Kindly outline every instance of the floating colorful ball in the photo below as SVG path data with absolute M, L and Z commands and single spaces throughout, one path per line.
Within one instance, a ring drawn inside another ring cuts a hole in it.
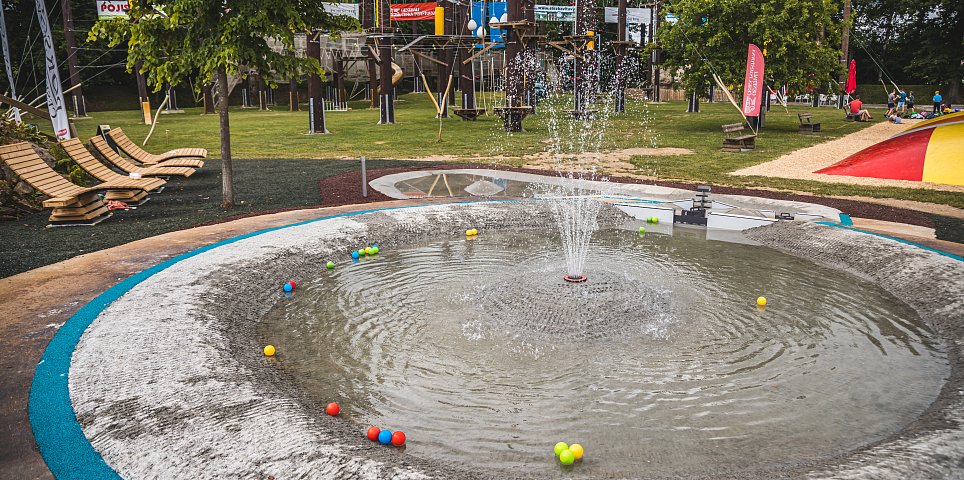
M 351 257 L 354 259 L 359 259 L 360 256 L 359 253 L 360 252 L 354 251 L 351 253 Z
M 569 448 L 569 449 L 573 454 L 575 459 L 578 460 L 582 458 L 584 454 L 584 450 L 582 446 L 579 444 L 572 444 Z
M 333 261 L 328 261 L 326 264 L 326 268 L 330 270 L 333 269 L 334 269 L 335 265 Z
M 391 440 L 391 444 L 395 446 L 401 446 L 405 444 L 406 440 L 406 435 L 402 431 L 397 431 L 392 433 Z
M 381 444 L 385 445 L 389 445 L 392 440 L 393 432 L 389 430 L 382 430 L 378 435 L 378 440 Z
M 326 413 L 331 416 L 336 416 L 339 414 L 340 410 L 338 403 L 334 402 L 330 402 L 326 407 Z
M 275 346 L 271 345 L 266 345 L 263 350 L 264 355 L 270 357 L 274 356 L 276 352 Z
M 284 283 L 283 290 L 285 292 L 292 292 L 294 288 L 290 282 L 285 284 Z
M 370 426 L 372 427 L 369 427 L 366 434 L 368 439 L 372 441 L 378 441 L 380 432 L 381 431 L 378 427 L 374 426 Z
M 569 449 L 565 449 L 559 454 L 559 458 L 560 462 L 564 465 L 572 465 L 575 460 L 575 456 L 573 452 Z
M 558 442 L 554 447 L 554 452 L 556 456 L 559 456 L 563 451 L 568 450 L 568 446 L 569 445 L 564 442 Z
M 646 230 L 645 227 L 641 226 L 640 228 L 639 226 L 639 234 L 645 234 Z
M 759 296 L 756 301 L 758 306 L 765 306 L 767 305 L 767 301 L 766 297 L 762 296 Z

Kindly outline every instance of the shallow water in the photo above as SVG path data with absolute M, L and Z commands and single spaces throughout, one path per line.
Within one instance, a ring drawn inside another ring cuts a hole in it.
M 628 476 L 681 475 L 779 467 L 830 457 L 887 437 L 917 417 L 936 397 L 949 368 L 942 349 L 914 312 L 884 291 L 858 279 L 764 247 L 707 241 L 697 231 L 677 229 L 675 237 L 613 230 L 596 232 L 586 264 L 587 284 L 564 284 L 565 263 L 556 231 L 502 234 L 486 231 L 473 241 L 460 237 L 391 249 L 355 265 L 338 258 L 336 270 L 310 272 L 293 298 L 281 300 L 260 325 L 260 338 L 279 347 L 280 363 L 318 406 L 338 400 L 347 419 L 359 425 L 359 436 L 369 424 L 405 431 L 409 439 L 406 454 L 467 464 L 470 468 L 501 469 L 551 476 Z M 584 461 L 564 473 L 552 456 L 556 441 L 579 442 L 587 449 Z M 766 295 L 770 304 L 762 311 L 754 304 L 758 295 Z

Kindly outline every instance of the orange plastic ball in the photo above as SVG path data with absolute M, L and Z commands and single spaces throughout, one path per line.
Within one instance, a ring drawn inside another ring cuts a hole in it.
M 338 404 L 334 402 L 330 402 L 326 407 L 326 413 L 331 416 L 337 416 L 340 411 L 340 408 Z
M 371 426 L 367 431 L 367 438 L 372 441 L 377 441 L 381 430 L 379 428 L 375 426 Z
M 406 436 L 403 432 L 399 431 L 395 431 L 392 435 L 391 441 L 392 445 L 397 446 L 403 446 L 406 440 Z

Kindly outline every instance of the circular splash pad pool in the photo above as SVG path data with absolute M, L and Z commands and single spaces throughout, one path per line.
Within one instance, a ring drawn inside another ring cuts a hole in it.
M 458 237 L 397 246 L 375 258 L 312 276 L 293 298 L 281 301 L 266 315 L 258 333 L 264 342 L 286 345 L 282 368 L 319 405 L 333 398 L 351 406 L 351 422 L 403 429 L 411 439 L 406 454 L 517 474 L 551 475 L 558 470 L 550 447 L 559 440 L 581 443 L 590 451 L 573 475 L 618 478 L 768 470 L 823 459 L 888 437 L 918 416 L 935 398 L 946 374 L 946 359 L 936 339 L 913 310 L 879 288 L 850 276 L 764 247 L 709 241 L 684 235 L 639 237 L 634 231 L 611 229 L 595 233 L 584 284 L 569 284 L 561 279 L 560 242 L 551 231 L 491 232 L 472 240 Z M 759 310 L 754 299 L 765 292 L 771 305 Z
M 467 478 L 621 476 L 635 463 L 643 466 L 629 476 L 662 476 L 670 464 L 685 467 L 669 476 L 768 478 L 781 475 L 906 477 L 923 472 L 939 478 L 957 472 L 964 441 L 961 431 L 961 329 L 961 262 L 931 252 L 854 232 L 809 224 L 779 224 L 750 232 L 750 237 L 793 256 L 760 248 L 676 237 L 636 236 L 637 226 L 610 208 L 603 213 L 603 229 L 591 253 L 586 284 L 564 284 L 551 259 L 556 248 L 545 205 L 535 202 L 428 206 L 350 214 L 262 232 L 182 255 L 113 287 L 60 330 L 78 331 L 79 342 L 45 355 L 32 390 L 53 392 L 50 403 L 31 402 L 31 418 L 40 447 L 51 468 L 82 469 L 95 459 L 124 478 L 189 477 L 322 477 Z M 584 444 L 587 457 L 570 472 L 559 470 L 550 450 L 559 440 Z M 409 435 L 405 452 L 372 444 L 363 434 L 369 422 Z M 87 449 L 66 444 L 52 412 L 66 405 Z M 759 434 L 797 450 L 783 453 L 763 443 L 755 457 L 738 464 L 739 445 Z M 383 253 L 367 263 L 349 265 L 350 251 L 377 242 Z M 332 322 L 306 316 L 313 298 L 328 298 Z M 503 300 L 507 291 L 524 298 L 529 291 L 543 308 Z M 263 356 L 264 339 L 284 333 L 273 358 Z M 694 451 L 692 444 L 727 441 L 727 451 Z M 69 366 L 69 376 L 43 373 L 62 356 Z M 343 413 L 330 418 L 320 406 L 338 400 Z M 292 279 L 300 286 L 286 299 L 279 286 Z M 483 232 L 474 242 L 462 239 L 468 225 Z M 762 293 L 771 301 L 764 312 L 753 301 Z M 915 377 L 901 387 L 886 383 L 904 375 Z M 408 295 L 386 299 L 388 284 Z M 637 297 L 621 309 L 610 304 L 629 295 Z M 530 322 L 510 322 L 520 307 Z M 829 453 L 819 437 L 831 439 L 838 450 Z M 581 315 L 558 315 L 580 305 L 586 307 Z M 70 382 L 68 388 L 46 388 L 44 382 Z M 591 292 L 593 301 L 579 303 L 579 292 Z M 546 299 L 557 288 L 576 288 Z M 324 267 L 330 258 L 338 263 L 333 272 Z M 290 328 L 276 329 L 288 317 Z

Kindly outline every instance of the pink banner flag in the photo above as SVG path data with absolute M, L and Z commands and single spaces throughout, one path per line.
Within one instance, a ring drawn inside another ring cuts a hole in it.
M 743 98 L 743 104 L 742 111 L 745 116 L 759 116 L 761 107 L 764 69 L 764 58 L 762 53 L 758 47 L 753 44 L 749 44 Z

